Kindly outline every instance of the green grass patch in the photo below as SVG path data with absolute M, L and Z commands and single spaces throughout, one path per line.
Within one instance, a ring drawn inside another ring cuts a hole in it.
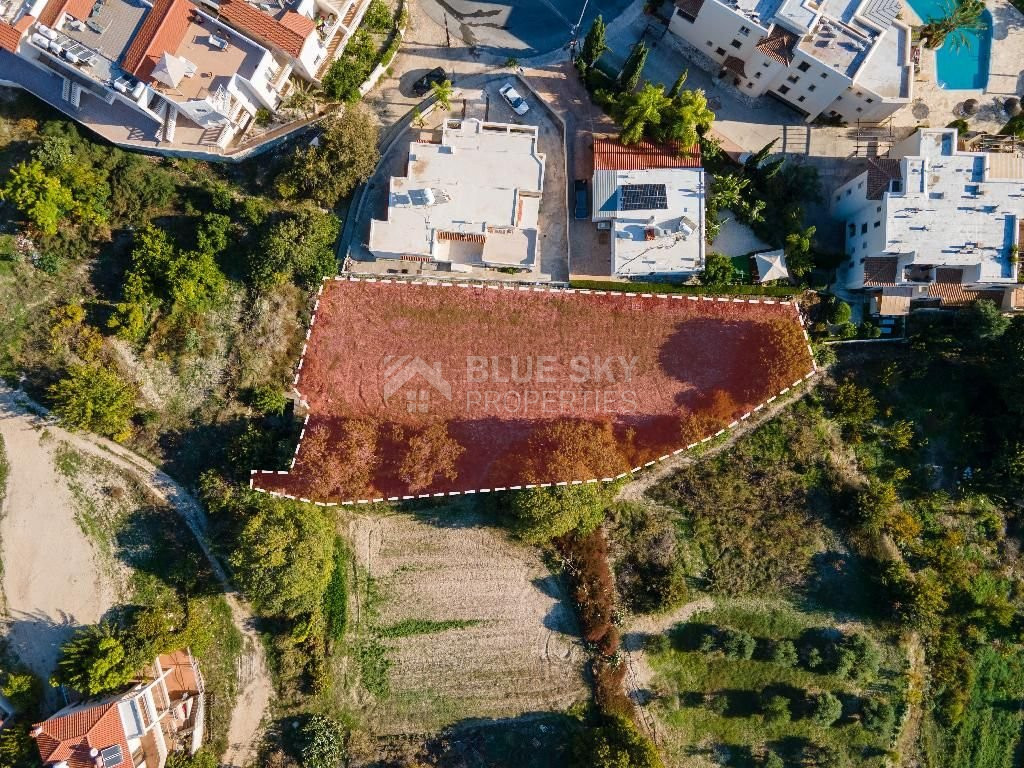
M 974 682 L 962 721 L 953 744 L 953 757 L 948 765 L 967 768 L 1000 768 L 1017 764 L 1017 744 L 1022 728 L 1021 702 L 1024 698 L 1024 654 L 1019 650 L 1004 654 L 992 647 L 981 647 L 974 658 L 975 667 Z
M 752 279 L 750 260 L 750 255 L 739 256 L 731 257 L 731 261 L 735 272 L 741 283 L 746 284 L 750 283 Z
M 354 648 L 354 654 L 359 666 L 361 682 L 364 688 L 379 699 L 388 697 L 390 690 L 389 671 L 393 663 L 387 657 L 388 647 L 375 638 L 369 637 L 360 641 Z
M 475 626 L 481 623 L 480 620 L 452 620 L 436 621 L 417 619 L 406 619 L 384 628 L 379 629 L 377 633 L 381 638 L 392 639 L 431 634 L 452 630 L 457 630 Z
M 335 536 L 335 543 L 333 571 L 324 596 L 324 609 L 328 638 L 337 641 L 343 640 L 347 621 L 348 581 L 351 564 L 347 544 L 341 536 Z

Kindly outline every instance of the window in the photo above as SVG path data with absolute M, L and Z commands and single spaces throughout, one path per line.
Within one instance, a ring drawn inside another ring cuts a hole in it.
M 875 221 L 873 224 L 873 228 L 879 228 L 881 223 L 880 221 Z
M 837 102 L 842 100 L 842 96 L 837 96 L 836 99 Z
M 876 208 L 876 212 L 880 213 L 882 210 L 881 206 L 877 206 Z
M 863 188 L 863 186 L 864 182 L 862 181 L 858 183 L 857 188 L 859 189 Z
M 797 100 L 799 102 L 804 102 L 806 97 L 804 96 L 799 96 Z
M 795 84 L 799 81 L 799 76 L 794 75 L 787 78 L 788 82 Z
M 809 63 L 805 62 L 801 62 L 797 67 L 799 71 L 804 72 L 808 71 L 810 67 Z
M 856 237 L 856 226 L 853 222 L 848 225 L 848 237 Z
M 828 75 L 827 73 L 823 72 L 820 74 L 821 79 L 827 79 Z
M 812 84 L 811 84 L 807 86 L 808 92 L 812 92 L 816 90 L 816 85 Z
M 836 201 L 840 201 L 841 197 L 841 195 L 836 195 Z
M 762 73 L 760 72 L 755 72 L 754 74 L 754 78 L 756 79 L 760 79 L 762 75 Z
M 847 189 L 845 194 L 847 195 L 845 196 L 850 196 L 852 193 L 852 189 Z
M 790 89 L 787 85 L 782 85 L 778 87 L 778 91 L 780 94 L 784 94 L 788 93 Z
M 869 104 L 874 102 L 873 98 L 868 98 L 864 101 Z
M 739 40 L 733 39 L 730 44 L 733 48 L 738 49 L 742 47 L 742 43 Z
M 713 46 L 713 42 L 710 40 L 708 40 L 706 44 L 708 47 L 712 47 Z
M 726 51 L 722 48 L 721 47 L 717 48 L 715 52 L 717 56 L 722 56 L 726 55 Z
M 762 65 L 763 68 L 767 68 L 770 66 L 769 62 L 763 62 Z
M 863 111 L 864 110 L 860 107 L 857 107 L 856 110 L 858 113 Z
M 750 89 L 753 87 L 753 83 L 752 82 L 748 82 L 746 86 L 749 90 Z
M 739 34 L 743 36 L 749 36 L 749 35 L 751 31 L 749 27 L 745 26 L 741 26 L 739 30 Z
M 857 90 L 856 95 L 859 97 L 863 96 L 863 93 Z
M 866 222 L 861 225 L 861 234 L 866 234 L 868 229 L 868 225 Z

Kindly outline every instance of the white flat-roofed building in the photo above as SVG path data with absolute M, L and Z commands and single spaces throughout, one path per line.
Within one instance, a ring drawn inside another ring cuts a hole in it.
M 593 216 L 595 222 L 607 222 L 611 229 L 611 274 L 622 277 L 688 274 L 703 270 L 705 254 L 705 178 L 698 150 L 694 148 L 683 150 L 644 142 L 627 148 L 610 137 L 594 137 Z
M 530 272 L 539 262 L 540 209 L 546 157 L 538 151 L 538 127 L 486 122 L 476 119 L 445 121 L 439 143 L 411 142 L 406 177 L 391 177 L 387 219 L 370 221 L 369 249 L 376 258 L 440 262 L 454 271 L 468 271 L 473 267 L 512 268 Z
M 890 150 L 889 156 L 871 161 L 870 168 L 833 192 L 832 213 L 845 223 L 846 251 L 850 259 L 846 272 L 848 288 L 912 287 L 916 298 L 936 298 L 947 304 L 963 303 L 979 291 L 1014 287 L 1018 281 L 1017 255 L 1024 230 L 1024 159 L 1014 154 L 959 151 L 957 129 L 921 129 Z
M 722 67 L 721 71 L 741 92 L 752 97 L 772 95 L 802 113 L 809 122 L 820 116 L 840 118 L 848 122 L 880 122 L 911 101 L 913 74 L 909 26 L 898 20 L 899 0 L 676 0 L 669 30 Z

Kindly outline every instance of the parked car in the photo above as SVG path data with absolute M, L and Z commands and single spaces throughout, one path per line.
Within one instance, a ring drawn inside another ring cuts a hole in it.
M 589 190 L 587 179 L 577 179 L 574 184 L 575 196 L 575 219 L 587 219 L 590 215 Z
M 437 67 L 429 72 L 417 81 L 413 87 L 413 93 L 417 96 L 425 96 L 432 88 L 436 83 L 440 83 L 446 80 L 455 84 L 443 68 Z
M 529 110 L 529 106 L 512 85 L 511 83 L 507 83 L 499 89 L 499 92 L 515 113 L 521 116 L 526 114 Z

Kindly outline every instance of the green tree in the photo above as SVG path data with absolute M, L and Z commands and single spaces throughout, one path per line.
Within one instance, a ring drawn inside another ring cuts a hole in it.
M 789 701 L 785 696 L 779 695 L 773 695 L 763 704 L 762 713 L 765 721 L 772 724 L 783 724 L 790 721 L 791 715 Z
M 340 723 L 327 715 L 313 714 L 302 728 L 300 753 L 302 768 L 337 768 L 345 757 L 344 731 Z
M 850 321 L 852 314 L 852 310 L 849 304 L 833 295 L 829 307 L 829 322 L 836 324 L 843 324 Z
M 700 137 L 710 129 L 715 117 L 709 106 L 704 90 L 682 90 L 663 112 L 662 119 L 656 132 L 656 139 L 665 142 L 678 142 L 682 150 L 696 145 Z
M 823 692 L 814 696 L 811 705 L 811 717 L 816 723 L 827 726 L 831 725 L 840 719 L 842 715 L 842 705 L 839 699 L 830 692 Z
M 52 172 L 48 172 L 39 159 L 27 162 L 23 161 L 9 171 L 7 180 L 0 190 L 0 200 L 8 202 L 18 209 L 27 220 L 44 235 L 52 236 L 56 234 L 60 224 L 77 212 L 78 208 L 72 194 Z
M 251 406 L 258 412 L 269 415 L 280 415 L 284 413 L 288 400 L 281 388 L 269 384 L 259 386 L 253 389 L 250 399 Z
M 963 311 L 964 319 L 968 326 L 971 339 L 978 344 L 1001 337 L 1006 331 L 1010 323 L 1009 317 L 1003 314 L 993 301 L 983 299 L 974 302 Z
M 677 99 L 681 95 L 684 85 L 688 78 L 688 69 L 681 73 L 668 92 L 668 97 L 673 100 Z
M 338 268 L 334 248 L 340 228 L 340 222 L 334 214 L 309 206 L 303 206 L 280 220 L 269 228 L 258 247 L 249 252 L 248 272 L 250 281 L 257 290 L 263 291 L 288 280 L 293 280 L 307 287 L 312 287 L 325 277 L 336 273 Z
M 451 109 L 451 101 L 453 94 L 453 86 L 450 80 L 445 80 L 434 83 L 431 88 L 431 94 L 443 110 L 447 111 Z
M 104 623 L 82 628 L 63 644 L 54 679 L 56 684 L 66 686 L 88 697 L 116 691 L 131 681 L 135 673 L 137 660 L 131 659 L 119 635 L 111 625 Z
M 638 92 L 625 94 L 622 98 L 623 112 L 622 129 L 619 140 L 626 146 L 640 142 L 647 131 L 661 123 L 663 113 L 672 103 L 665 94 L 663 86 L 646 83 Z
M 528 489 L 510 492 L 503 498 L 502 509 L 513 516 L 513 529 L 519 537 L 528 542 L 540 544 L 572 532 L 579 536 L 585 536 L 599 526 L 604 518 L 604 511 L 608 501 L 606 493 L 596 483 L 583 485 Z
M 770 652 L 770 658 L 772 662 L 788 667 L 792 667 L 796 665 L 798 660 L 798 656 L 796 648 L 793 642 L 787 639 L 783 639 L 772 642 Z
M 369 112 L 360 105 L 350 105 L 338 116 L 334 116 L 325 121 L 319 144 L 297 150 L 288 166 L 277 180 L 277 191 L 284 197 L 307 197 L 323 208 L 333 208 L 339 200 L 352 192 L 356 185 L 370 178 L 379 160 L 377 127 Z
M 810 226 L 803 230 L 791 233 L 786 238 L 784 248 L 788 270 L 794 279 L 799 280 L 811 272 L 814 266 L 812 250 L 814 237 L 816 232 L 816 226 Z
M 935 49 L 945 44 L 950 45 L 954 50 L 969 46 L 971 37 L 968 33 L 986 29 L 987 25 L 984 19 L 985 5 L 983 0 L 947 0 L 943 8 L 943 16 L 929 17 L 920 31 L 926 47 Z
M 731 259 L 724 254 L 713 252 L 707 255 L 705 262 L 705 267 L 701 275 L 701 281 L 704 285 L 719 288 L 733 283 L 734 269 Z
M 619 74 L 618 80 L 621 88 L 628 93 L 632 93 L 638 85 L 648 56 L 649 50 L 642 40 L 634 45 Z
M 603 718 L 599 726 L 585 729 L 575 742 L 570 765 L 574 768 L 664 768 L 654 746 L 638 729 L 630 719 L 622 715 L 614 715 Z
M 744 631 L 728 628 L 723 630 L 723 633 L 720 645 L 725 655 L 729 658 L 743 660 L 747 660 L 751 659 L 756 648 L 756 642 L 754 637 Z
M 130 418 L 134 415 L 137 395 L 136 387 L 123 379 L 112 367 L 99 363 L 71 364 L 64 377 L 49 388 L 48 392 L 54 403 L 54 412 L 61 421 L 70 428 L 90 431 L 120 441 L 126 440 L 131 434 Z
M 606 41 L 606 27 L 602 16 L 598 15 L 586 35 L 581 49 L 580 60 L 588 72 L 608 49 Z
M 883 735 L 888 735 L 894 726 L 895 714 L 892 706 L 886 699 L 878 697 L 870 697 L 863 702 L 861 714 L 861 722 L 868 731 Z
M 295 618 L 318 611 L 331 573 L 334 544 L 333 520 L 327 512 L 318 507 L 255 493 L 246 492 L 237 497 L 237 513 L 245 517 L 245 523 L 237 538 L 229 559 L 239 583 L 258 610 L 268 615 Z
M 762 768 L 785 768 L 785 763 L 782 757 L 777 753 L 773 751 L 768 751 L 765 756 Z
M 28 723 L 9 719 L 0 733 L 0 764 L 7 768 L 40 768 L 39 751 L 36 742 L 30 735 L 30 727 Z

